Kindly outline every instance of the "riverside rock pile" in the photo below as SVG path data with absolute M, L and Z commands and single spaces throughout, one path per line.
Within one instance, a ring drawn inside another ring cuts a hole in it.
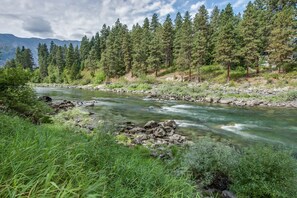
M 150 121 L 146 123 L 143 127 L 136 126 L 136 125 L 130 122 L 127 122 L 121 125 L 120 128 L 118 135 L 122 135 L 126 136 L 128 140 L 132 140 L 131 141 L 130 145 L 143 145 L 149 147 L 154 147 L 170 145 L 182 145 L 188 143 L 185 136 L 180 135 L 176 133 L 177 125 L 175 121 L 171 120 L 169 120 L 162 122 Z

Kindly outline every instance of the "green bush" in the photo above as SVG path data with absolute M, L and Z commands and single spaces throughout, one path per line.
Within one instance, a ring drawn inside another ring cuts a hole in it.
M 49 120 L 46 114 L 50 112 L 50 108 L 45 104 L 37 99 L 36 95 L 32 88 L 25 84 L 29 81 L 31 76 L 27 71 L 20 68 L 7 68 L 5 69 L 0 69 L 0 105 L 4 111 L 11 113 L 15 113 L 24 117 L 28 118 L 35 123 L 46 122 Z
M 189 151 L 185 154 L 182 167 L 183 167 L 193 175 L 196 180 L 200 181 L 203 186 L 210 186 L 224 190 L 228 187 L 230 180 L 231 172 L 237 165 L 239 155 L 234 148 L 227 145 L 223 143 L 217 142 L 209 138 L 205 138 L 200 140 L 194 145 L 190 147 Z
M 256 146 L 258 147 L 250 148 L 246 149 L 243 154 L 239 161 L 238 167 L 234 170 L 233 177 L 233 181 L 232 190 L 240 197 L 249 197 L 254 198 L 263 197 L 268 198 L 295 197 L 297 193 L 296 189 L 297 179 L 297 161 L 293 158 L 289 152 L 277 150 L 270 147 L 264 147 Z
M 295 62 L 291 63 L 288 63 L 283 66 L 283 68 L 284 72 L 288 73 L 289 72 L 297 71 L 297 63 Z
M 150 84 L 145 83 L 142 83 L 138 84 L 133 84 L 129 85 L 128 89 L 131 90 L 143 91 L 150 90 L 152 88 Z
M 124 86 L 124 85 L 120 83 L 113 83 L 108 85 L 107 84 L 107 88 L 112 89 L 116 89 L 125 87 Z
M 138 80 L 139 83 L 150 84 L 152 84 L 157 83 L 157 79 L 154 77 L 146 75 L 141 75 Z
M 94 82 L 96 84 L 100 84 L 105 81 L 106 77 L 105 73 L 103 73 L 105 72 L 101 70 L 97 70 L 95 73 Z

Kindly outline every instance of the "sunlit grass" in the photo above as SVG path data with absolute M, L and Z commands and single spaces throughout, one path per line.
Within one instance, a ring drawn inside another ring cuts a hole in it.
M 98 132 L 91 136 L 75 133 L 57 125 L 46 125 L 36 126 L 18 118 L 12 118 L 4 115 L 0 115 L 0 197 L 195 197 L 194 188 L 187 178 L 178 178 L 172 175 L 165 165 L 160 161 L 150 158 L 148 152 L 142 149 L 130 149 L 115 143 L 114 139 L 108 135 Z

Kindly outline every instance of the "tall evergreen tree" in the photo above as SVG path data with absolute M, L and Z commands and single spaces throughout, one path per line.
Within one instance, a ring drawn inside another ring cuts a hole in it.
M 23 62 L 24 60 L 23 65 L 22 63 L 24 69 L 30 69 L 28 70 L 33 71 L 34 61 L 32 53 L 30 49 L 25 49 L 23 52 Z
M 140 70 L 141 70 L 142 58 L 141 43 L 142 37 L 142 33 L 143 31 L 141 26 L 138 23 L 134 26 L 133 26 L 131 34 L 132 44 L 132 76 L 136 76 L 138 75 Z
M 243 19 L 240 24 L 240 34 L 243 42 L 241 48 L 240 53 L 241 51 L 241 56 L 243 57 L 246 68 L 247 74 L 247 79 L 249 76 L 249 67 L 257 67 L 257 73 L 259 73 L 259 69 L 260 49 L 260 44 L 259 33 L 258 31 L 259 25 L 257 21 L 257 12 L 254 6 L 250 1 L 244 13 Z
M 192 62 L 192 49 L 193 45 L 192 40 L 192 33 L 193 35 L 192 26 L 191 17 L 188 11 L 185 14 L 184 21 L 182 26 L 181 37 L 181 46 L 177 59 L 177 63 L 179 67 L 179 70 L 182 71 L 188 70 L 189 72 L 189 80 L 191 80 L 192 70 L 191 66 Z
M 107 27 L 105 23 L 102 27 L 101 31 L 100 32 L 100 44 L 102 52 L 105 51 L 106 47 L 107 38 L 108 38 L 110 32 L 110 28 L 108 25 Z
M 219 6 L 215 6 L 212 11 L 211 13 L 209 25 L 209 36 L 210 34 L 209 43 L 209 53 L 210 57 L 209 64 L 213 64 L 215 60 L 215 51 L 217 40 L 218 34 L 219 34 L 220 16 L 220 11 L 218 7 Z
M 283 9 L 275 15 L 275 19 L 273 24 L 273 28 L 269 40 L 270 45 L 269 46 L 269 59 L 270 63 L 276 65 L 279 69 L 279 73 L 281 70 L 281 68 L 284 63 L 292 61 L 292 58 L 294 49 L 293 44 L 295 38 L 296 40 L 296 27 L 294 23 L 295 18 L 294 11 L 292 7 L 286 7 Z
M 158 72 L 160 68 L 162 61 L 162 41 L 161 37 L 162 33 L 162 28 L 160 27 L 158 27 L 152 37 L 150 45 L 150 50 L 149 48 L 150 53 L 148 58 L 148 62 L 150 66 L 150 70 L 151 68 L 154 72 L 156 77 L 158 76 Z
M 231 81 L 230 80 L 230 73 L 231 65 L 235 62 L 236 58 L 236 40 L 235 27 L 233 10 L 231 4 L 228 4 L 226 8 L 222 13 L 222 17 L 220 23 L 220 28 L 217 40 L 215 51 L 216 53 L 215 60 L 227 68 L 227 82 Z
M 150 25 L 150 29 L 152 32 L 156 32 L 157 29 L 160 25 L 159 21 L 158 16 L 155 12 L 152 17 L 151 24 Z
M 201 81 L 201 77 L 200 68 L 201 66 L 206 64 L 209 59 L 209 34 L 210 30 L 209 29 L 208 18 L 208 13 L 205 6 L 203 4 L 199 9 L 198 13 L 195 15 L 194 22 L 194 40 L 193 61 L 193 65 L 197 70 L 197 74 L 198 72 L 197 78 L 199 82 Z
M 64 70 L 65 64 L 65 57 L 63 49 L 63 47 L 59 46 L 57 49 L 56 58 L 55 56 L 56 62 L 56 64 L 58 68 L 59 76 L 60 77 L 61 77 Z
M 48 58 L 49 54 L 48 49 L 46 44 L 39 44 L 38 49 L 38 61 L 40 72 L 40 76 L 42 80 L 46 77 L 48 76 Z
M 175 19 L 174 34 L 173 52 L 174 62 L 175 65 L 178 65 L 177 61 L 178 59 L 181 47 L 182 33 L 183 18 L 182 17 L 180 13 L 178 12 Z
M 141 63 L 140 74 L 147 74 L 148 68 L 148 58 L 150 53 L 149 50 L 151 39 L 151 33 L 149 27 L 149 22 L 147 18 L 144 21 L 143 27 L 142 30 L 142 36 L 140 49 L 141 57 Z
M 72 43 L 70 43 L 67 51 L 66 58 L 66 66 L 67 72 L 71 72 L 69 71 L 71 70 L 75 60 L 73 59 L 75 58 L 74 55 L 75 57 L 74 52 L 74 48 Z
M 88 38 L 86 37 L 88 36 L 84 36 L 81 41 L 80 48 L 81 59 L 84 60 L 86 60 L 91 49 L 90 47 L 90 43 Z
M 95 36 L 95 40 L 94 47 L 96 54 L 96 60 L 100 61 L 101 57 L 101 42 L 99 33 L 97 32 Z
M 166 19 L 163 25 L 162 38 L 162 40 L 158 39 L 162 44 L 163 54 L 164 52 L 165 66 L 167 67 L 171 67 L 173 63 L 173 45 L 174 33 L 172 21 L 170 17 L 170 15 L 167 15 Z

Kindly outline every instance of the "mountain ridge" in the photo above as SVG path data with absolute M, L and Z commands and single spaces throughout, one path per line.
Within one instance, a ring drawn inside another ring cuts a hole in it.
M 14 58 L 15 54 L 16 48 L 24 46 L 25 48 L 29 48 L 32 52 L 32 53 L 34 60 L 35 65 L 38 65 L 38 53 L 37 48 L 39 43 L 45 43 L 49 48 L 49 46 L 52 40 L 56 45 L 62 46 L 66 45 L 68 46 L 71 42 L 74 46 L 78 45 L 79 46 L 80 45 L 80 41 L 72 40 L 61 40 L 53 38 L 44 38 L 46 39 L 33 37 L 31 38 L 24 38 L 18 37 L 12 34 L 2 33 L 0 33 L 0 49 L 1 53 L 0 60 L 0 67 L 4 65 L 6 61 L 11 59 Z

